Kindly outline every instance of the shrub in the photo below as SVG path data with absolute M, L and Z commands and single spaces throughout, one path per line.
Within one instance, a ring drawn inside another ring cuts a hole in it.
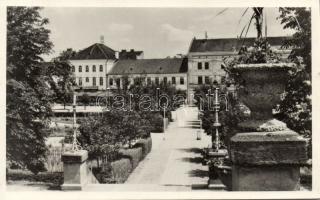
M 142 148 L 142 159 L 146 157 L 147 154 L 151 151 L 152 145 L 152 140 L 149 136 L 149 138 L 139 140 L 134 146 L 135 148 L 140 147 Z
M 131 162 L 129 158 L 122 158 L 118 160 L 112 162 L 104 163 L 100 166 L 102 167 L 97 167 L 93 168 L 93 173 L 100 184 L 101 183 L 111 184 L 114 183 L 123 183 L 126 181 L 130 174 L 133 169 L 132 166 Z
M 126 181 L 130 174 L 132 170 L 133 170 L 132 165 L 129 159 L 123 158 L 122 159 L 115 161 L 111 163 L 111 178 L 117 183 L 123 183 Z
M 122 158 L 128 158 L 130 161 L 132 166 L 132 170 L 136 168 L 138 165 L 140 161 L 143 157 L 142 152 L 142 148 L 140 147 L 136 148 L 128 149 L 121 149 L 119 152 Z
M 27 171 L 18 170 L 16 171 L 11 171 L 7 172 L 6 176 L 7 180 L 18 181 L 23 180 L 25 181 L 36 182 L 51 183 L 58 186 L 59 184 L 60 186 L 63 182 L 63 173 L 61 172 L 56 172 L 52 173 L 44 172 L 36 174 L 36 175 L 32 173 Z
M 149 119 L 151 124 L 151 131 L 154 132 L 163 132 L 163 118 L 161 114 L 157 113 L 152 113 Z

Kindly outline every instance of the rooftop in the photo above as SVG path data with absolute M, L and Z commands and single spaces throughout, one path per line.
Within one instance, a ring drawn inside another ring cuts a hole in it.
M 96 59 L 115 59 L 115 51 L 109 47 L 103 44 L 99 43 L 96 43 L 84 49 L 79 51 L 71 60 L 79 60 Z
M 253 44 L 256 38 L 252 37 L 254 38 L 231 38 L 211 39 L 193 39 L 190 46 L 189 53 L 202 52 L 231 52 L 239 50 L 242 45 L 244 45 L 249 46 Z M 267 39 L 271 46 L 282 46 L 283 42 L 287 37 L 268 37 Z
M 166 74 L 179 73 L 183 73 L 187 72 L 188 67 L 186 58 L 165 58 L 163 59 L 150 59 L 128 60 L 120 60 L 118 61 L 110 72 L 110 74 L 116 75 L 119 74 Z

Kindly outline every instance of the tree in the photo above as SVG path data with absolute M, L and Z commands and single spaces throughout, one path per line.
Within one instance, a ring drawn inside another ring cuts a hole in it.
M 130 111 L 124 111 L 112 110 L 109 112 L 104 112 L 102 116 L 88 117 L 82 121 L 79 130 L 80 130 L 80 134 L 78 138 L 80 143 L 83 148 L 89 151 L 89 155 L 90 159 L 96 159 L 98 164 L 100 159 L 103 162 L 111 161 L 117 158 L 119 148 L 124 145 L 128 145 L 131 149 L 133 140 L 145 137 L 150 131 L 150 126 L 148 121 L 141 116 L 138 112 Z
M 73 90 L 73 86 L 77 84 L 75 82 L 75 78 L 73 75 L 72 71 L 72 67 L 69 61 L 69 59 L 75 56 L 77 52 L 72 49 L 73 48 L 68 48 L 68 49 L 62 52 L 61 52 L 59 56 L 53 59 L 53 67 L 49 67 L 48 72 L 49 70 L 49 74 L 52 78 L 51 82 L 51 86 L 55 91 L 56 97 L 55 101 L 58 102 L 62 102 L 65 110 L 65 107 L 66 103 L 71 103 L 72 101 L 72 97 L 74 92 Z
M 89 105 L 91 97 L 90 99 L 90 96 L 86 93 L 81 96 L 81 101 L 84 105 L 84 109 L 86 110 L 86 106 Z
M 60 53 L 60 54 L 56 59 L 59 61 L 67 61 L 74 57 L 77 53 L 76 51 L 71 48 L 69 48 L 65 50 Z
M 8 7 L 7 12 L 7 99 L 6 110 L 7 114 L 6 118 L 7 122 L 6 128 L 7 130 L 6 140 L 7 138 L 6 156 L 8 161 L 13 162 L 23 167 L 26 167 L 34 173 L 44 170 L 44 162 L 46 149 L 45 142 L 45 138 L 47 134 L 45 130 L 50 120 L 51 112 L 51 104 L 53 101 L 53 92 L 47 82 L 52 78 L 47 75 L 44 67 L 39 64 L 43 61 L 40 55 L 50 53 L 52 45 L 49 39 L 49 35 L 50 31 L 44 27 L 48 23 L 48 19 L 41 17 L 39 13 L 40 8 L 36 7 Z
M 278 117 L 282 120 L 286 122 L 289 127 L 301 134 L 311 138 L 312 124 L 311 86 L 311 12 L 309 8 L 298 7 L 300 8 L 280 8 L 280 15 L 279 17 L 285 29 L 292 29 L 296 31 L 292 36 L 292 37 L 285 41 L 284 47 L 293 48 L 290 54 L 289 59 L 297 64 L 298 68 L 294 71 L 291 72 L 289 81 L 286 88 L 286 95 L 280 106 L 280 113 Z

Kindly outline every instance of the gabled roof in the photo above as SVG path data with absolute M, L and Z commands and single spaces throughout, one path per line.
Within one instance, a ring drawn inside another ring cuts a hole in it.
M 99 43 L 96 43 L 84 49 L 79 51 L 71 60 L 78 60 L 95 59 L 115 59 L 115 51 L 107 46 L 103 44 Z
M 242 45 L 251 46 L 252 46 L 256 38 L 240 38 L 242 39 L 236 38 L 222 38 L 220 39 L 193 39 L 190 46 L 189 53 L 202 52 L 215 52 L 213 51 L 219 52 L 223 52 L 225 51 L 230 52 L 239 50 Z M 288 37 L 268 37 L 267 39 L 271 46 L 280 46 L 284 43 L 282 42 Z
M 136 74 L 164 74 L 183 73 L 187 72 L 188 68 L 187 62 L 187 58 L 165 58 L 163 59 L 150 59 L 128 60 L 120 60 L 116 63 L 112 69 L 109 74 L 115 75 Z

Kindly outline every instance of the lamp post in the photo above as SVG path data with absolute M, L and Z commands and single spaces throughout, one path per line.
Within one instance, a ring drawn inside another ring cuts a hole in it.
M 215 121 L 213 125 L 215 128 L 215 148 L 218 153 L 219 147 L 219 142 L 220 144 L 219 137 L 219 130 L 218 130 L 221 125 L 219 122 L 218 115 L 219 109 L 220 111 L 219 98 L 219 88 L 216 88 L 215 91 L 215 100 L 214 104 L 215 116 Z
M 77 133 L 78 129 L 77 131 L 76 120 L 76 98 L 77 98 L 76 94 L 73 94 L 73 138 L 72 147 L 72 151 L 79 151 L 81 148 L 77 140 Z

